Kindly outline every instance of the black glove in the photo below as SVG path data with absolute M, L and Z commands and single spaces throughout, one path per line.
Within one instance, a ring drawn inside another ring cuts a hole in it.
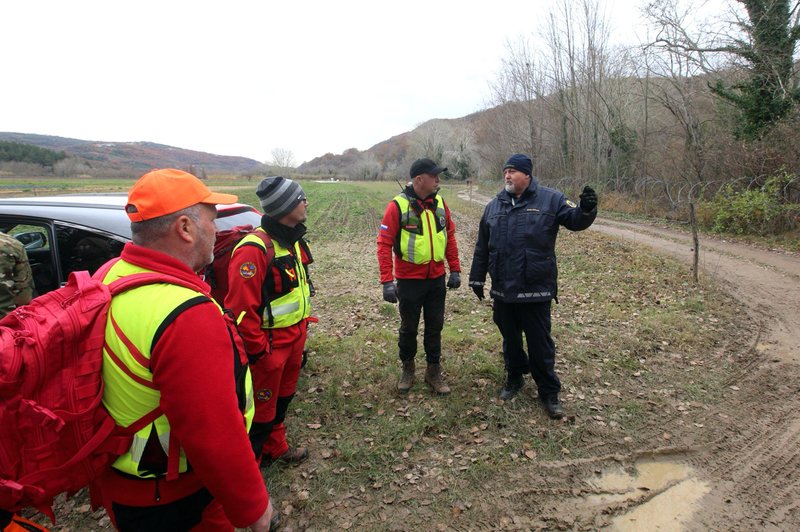
M 471 287 L 473 291 L 479 300 L 483 300 L 485 298 L 483 285 L 472 285 Z
M 583 190 L 579 197 L 580 199 L 580 207 L 583 212 L 589 212 L 596 208 L 598 201 L 596 193 L 590 186 L 586 185 Z
M 396 285 L 391 281 L 383 284 L 383 297 L 384 301 L 392 303 L 396 303 L 398 302 Z
M 449 278 L 447 282 L 447 288 L 452 289 L 458 289 L 461 285 L 460 272 L 451 272 Z
M 304 368 L 308 360 L 308 349 L 304 348 L 302 352 L 301 369 Z

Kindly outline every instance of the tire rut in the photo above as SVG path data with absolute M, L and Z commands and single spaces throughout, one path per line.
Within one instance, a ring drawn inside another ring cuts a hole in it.
M 731 510 L 738 514 L 738 527 L 753 528 L 797 529 L 800 524 L 800 509 L 798 505 L 797 494 L 800 489 L 800 418 L 797 413 L 797 402 L 790 399 L 800 397 L 800 372 L 794 364 L 779 364 L 761 369 L 740 384 L 739 389 L 726 400 L 721 408 L 708 413 L 706 423 L 719 423 L 715 418 L 724 419 L 724 425 L 710 444 L 708 452 L 693 462 L 716 484 L 716 504 L 706 505 L 697 517 L 698 524 L 711 527 L 718 526 L 720 522 L 729 522 Z

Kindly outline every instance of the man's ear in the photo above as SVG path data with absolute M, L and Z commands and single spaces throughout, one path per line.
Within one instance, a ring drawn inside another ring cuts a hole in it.
M 196 228 L 194 222 L 187 215 L 180 215 L 174 223 L 175 231 L 180 239 L 188 243 L 193 243 L 195 239 L 195 234 Z

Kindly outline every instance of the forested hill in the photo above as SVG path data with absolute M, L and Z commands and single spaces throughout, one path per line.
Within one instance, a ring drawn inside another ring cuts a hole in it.
M 8 132 L 0 132 L 0 141 L 22 143 L 65 153 L 69 156 L 85 160 L 90 166 L 99 166 L 117 169 L 129 169 L 135 173 L 155 168 L 172 167 L 183 168 L 194 167 L 203 170 L 207 173 L 227 173 L 236 174 L 252 171 L 262 166 L 259 161 L 243 157 L 218 155 L 148 142 L 117 142 L 91 141 L 54 136 Z

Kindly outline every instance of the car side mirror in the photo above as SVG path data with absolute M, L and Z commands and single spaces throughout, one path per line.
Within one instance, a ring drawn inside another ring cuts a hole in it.
M 47 244 L 47 239 L 45 234 L 37 231 L 32 231 L 15 234 L 14 237 L 21 242 L 26 250 L 33 250 L 45 248 Z

